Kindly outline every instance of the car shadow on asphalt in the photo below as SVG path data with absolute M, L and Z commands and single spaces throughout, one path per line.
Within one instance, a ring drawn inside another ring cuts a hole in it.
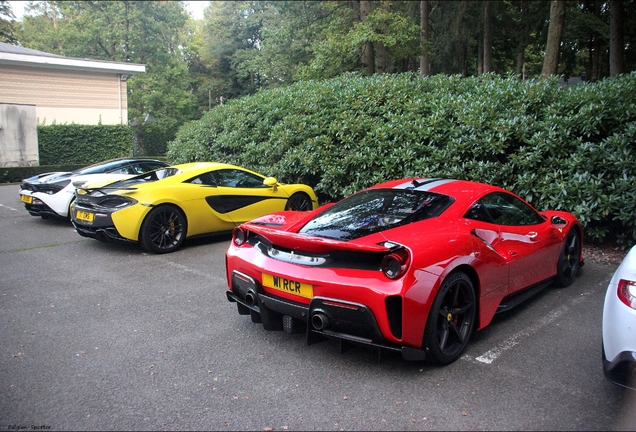
M 154 255 L 154 254 L 147 252 L 136 242 L 131 242 L 114 240 L 110 241 L 101 241 L 93 239 L 84 239 L 96 245 L 94 247 L 102 248 L 117 253 L 117 252 L 127 254 L 145 254 Z M 181 248 L 175 252 L 216 244 L 220 244 L 225 242 L 229 243 L 231 239 L 231 234 L 222 234 L 218 235 L 211 235 L 202 237 L 198 237 L 190 239 L 186 239 Z M 56 223 L 64 224 L 64 220 Z
M 212 244 L 227 242 L 231 241 L 232 237 L 232 233 L 224 233 L 222 234 L 217 234 L 209 235 L 187 239 L 186 240 L 183 245 L 184 248 L 192 248 L 202 246 L 206 246 Z

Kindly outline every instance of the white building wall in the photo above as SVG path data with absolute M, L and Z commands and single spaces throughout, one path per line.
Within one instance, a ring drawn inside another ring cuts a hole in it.
M 41 124 L 99 124 L 100 118 L 102 124 L 127 124 L 127 108 L 126 81 L 121 80 L 119 74 L 87 71 L 60 70 L 34 67 L 0 64 L 0 103 L 23 104 L 31 104 L 36 106 L 37 110 L 36 116 Z
M 36 106 L 36 113 L 38 124 L 43 125 L 62 124 L 74 124 L 95 125 L 99 124 L 110 125 L 120 124 L 120 112 L 118 109 L 92 108 L 85 108 L 81 110 L 74 108 L 64 108 L 56 107 Z M 123 117 L 123 124 L 127 124 L 127 110 L 122 109 L 121 114 Z
M 26 105 L 8 104 L 0 103 L 0 167 L 31 166 L 39 166 L 38 138 L 37 131 L 36 106 L 31 105 Z

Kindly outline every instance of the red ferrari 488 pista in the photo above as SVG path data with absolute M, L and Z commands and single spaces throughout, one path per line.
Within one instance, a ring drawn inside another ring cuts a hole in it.
M 235 229 L 226 257 L 227 264 L 228 300 L 237 303 L 239 314 L 248 315 L 267 329 L 306 333 L 308 344 L 335 337 L 344 345 L 358 344 L 401 352 L 405 359 L 448 364 L 459 358 L 473 332 L 488 326 L 496 312 L 508 309 L 538 290 L 554 283 L 563 286 L 571 284 L 582 264 L 582 227 L 574 215 L 560 211 L 538 211 L 519 197 L 501 188 L 469 181 L 434 179 L 403 179 L 380 184 L 357 193 L 337 203 L 325 205 L 312 212 L 283 212 L 271 214 L 243 224 Z

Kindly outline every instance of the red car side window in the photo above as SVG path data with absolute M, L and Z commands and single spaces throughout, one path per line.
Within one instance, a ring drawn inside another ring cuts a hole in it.
M 474 204 L 464 217 L 468 218 L 501 225 L 514 226 L 521 226 L 539 224 L 545 221 L 531 206 L 514 196 L 504 193 L 498 192 L 489 194 Z

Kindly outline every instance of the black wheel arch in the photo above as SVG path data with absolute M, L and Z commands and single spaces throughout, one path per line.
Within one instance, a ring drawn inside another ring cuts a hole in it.
M 481 328 L 480 311 L 481 306 L 480 302 L 481 288 L 480 280 L 477 272 L 473 266 L 463 263 L 451 269 L 440 281 L 439 286 L 441 286 L 447 278 L 453 275 L 458 272 L 464 273 L 472 282 L 475 296 L 476 311 L 476 320 L 475 331 L 477 328 Z
M 189 223 L 187 214 L 181 206 L 173 202 L 161 202 L 163 203 L 154 204 L 149 207 L 151 209 L 146 214 L 143 219 L 140 225 L 140 230 L 143 225 L 146 221 L 151 211 L 157 208 L 162 207 L 170 207 L 178 209 L 183 215 L 186 224 L 186 228 L 189 227 Z

